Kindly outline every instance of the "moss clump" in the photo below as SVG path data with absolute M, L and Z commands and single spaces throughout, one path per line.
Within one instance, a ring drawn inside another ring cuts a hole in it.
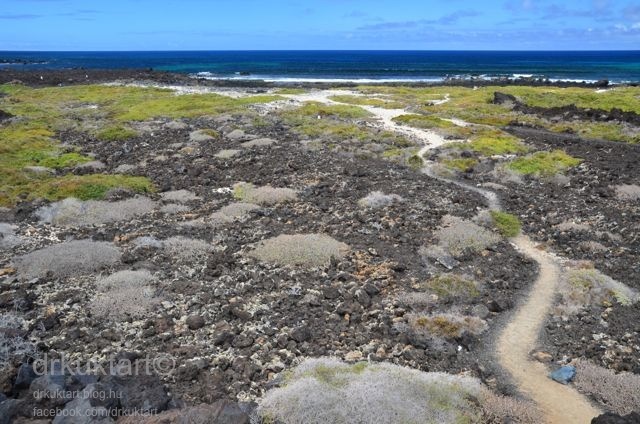
M 77 153 L 71 152 L 73 153 L 67 153 L 55 156 L 48 157 L 43 159 L 38 162 L 38 165 L 50 168 L 58 169 L 76 166 L 77 165 L 91 161 L 90 158 Z
M 419 169 L 423 167 L 424 165 L 424 161 L 419 155 L 415 154 L 414 154 L 407 159 L 407 164 L 413 169 Z
M 514 137 L 506 135 L 501 135 L 491 136 L 483 135 L 474 139 L 469 143 L 467 145 L 470 149 L 484 156 L 525 153 L 528 149 L 523 143 Z
M 440 297 L 447 300 L 456 299 L 466 299 L 478 297 L 480 293 L 475 282 L 469 279 L 453 274 L 443 274 L 426 282 L 424 286 L 428 290 L 434 293 Z
M 490 213 L 497 231 L 505 237 L 515 237 L 520 233 L 521 229 L 521 223 L 518 217 L 514 215 L 507 213 L 499 211 L 491 211 Z
M 399 148 L 392 148 L 384 151 L 382 155 L 385 158 L 392 158 L 401 156 L 403 154 L 403 150 Z
M 135 137 L 139 134 L 135 131 L 120 125 L 111 126 L 101 130 L 96 134 L 97 138 L 104 141 L 123 141 Z
M 521 174 L 540 176 L 551 176 L 555 175 L 580 164 L 582 160 L 571 156 L 561 150 L 556 150 L 549 152 L 538 152 L 531 155 L 513 160 L 508 164 L 508 168 Z
M 69 197 L 73 197 L 83 200 L 90 200 L 101 199 L 110 190 L 114 188 L 127 188 L 139 193 L 145 193 L 152 192 L 154 189 L 150 181 L 144 177 L 135 177 L 120 175 L 93 174 L 83 176 L 69 175 L 44 181 L 40 184 L 34 184 L 34 190 L 29 197 L 31 198 L 42 197 L 49 200 L 57 200 Z
M 478 164 L 478 160 L 474 158 L 457 158 L 453 159 L 446 159 L 441 162 L 448 168 L 456 170 L 462 172 L 468 172 L 472 171 L 474 167 Z

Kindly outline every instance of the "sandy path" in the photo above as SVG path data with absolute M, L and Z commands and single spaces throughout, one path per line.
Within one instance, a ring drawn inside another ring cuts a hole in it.
M 399 116 L 411 113 L 403 109 L 391 109 L 362 105 L 356 105 L 372 114 L 378 121 L 385 130 L 395 132 L 416 140 L 424 146 L 419 153 L 420 157 L 426 150 L 441 146 L 450 141 L 433 131 L 425 130 L 397 124 L 393 119 Z M 302 102 L 313 101 L 328 104 L 347 104 L 332 100 L 330 97 L 341 95 L 359 96 L 363 96 L 361 93 L 347 90 L 322 90 L 302 94 L 290 95 L 281 95 L 293 101 Z M 448 102 L 450 97 L 444 96 L 446 98 L 432 102 L 435 104 L 442 104 Z
M 593 407 L 585 397 L 571 387 L 557 383 L 548 377 L 549 370 L 541 363 L 530 359 L 529 354 L 537 345 L 540 332 L 554 300 L 559 280 L 559 268 L 554 258 L 548 253 L 536 247 L 528 236 L 521 235 L 510 240 L 518 251 L 537 262 L 540 268 L 538 277 L 534 283 L 527 298 L 504 328 L 497 342 L 496 351 L 498 361 L 503 368 L 510 373 L 514 381 L 522 393 L 538 404 L 545 417 L 545 422 L 552 424 L 589 424 L 592 418 L 601 414 L 599 410 Z M 501 206 L 497 194 L 489 190 L 461 182 L 444 178 L 432 173 L 428 164 L 424 172 L 435 178 L 455 184 L 463 188 L 480 194 L 485 197 L 489 209 L 500 210 Z
M 569 424 L 581 424 L 590 423 L 592 418 L 600 414 L 584 397 L 571 387 L 559 384 L 548 378 L 548 370 L 541 362 L 529 360 L 529 352 L 536 346 L 540 331 L 551 306 L 557 289 L 559 273 L 557 264 L 549 254 L 537 248 L 527 236 L 521 235 L 511 240 L 520 252 L 536 261 L 540 267 L 540 271 L 528 298 L 508 323 L 499 338 L 497 348 L 498 359 L 503 368 L 510 373 L 522 392 L 536 402 L 543 412 L 548 423 Z

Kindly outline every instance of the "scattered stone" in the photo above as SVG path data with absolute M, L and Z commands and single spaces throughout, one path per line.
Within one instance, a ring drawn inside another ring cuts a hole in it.
M 190 203 L 188 202 L 203 200 L 198 196 L 190 191 L 182 189 L 183 190 L 168 191 L 160 194 L 161 199 L 166 202 L 185 203 Z
M 99 161 L 91 161 L 84 163 L 74 166 L 74 172 L 78 174 L 83 174 L 98 173 L 105 170 L 107 166 L 103 162 Z
M 23 167 L 24 171 L 34 174 L 43 176 L 46 175 L 53 175 L 57 172 L 54 169 L 42 166 L 26 166 L 28 167 Z
M 189 137 L 189 141 L 198 143 L 199 142 L 204 142 L 214 140 L 218 137 L 213 136 L 210 131 L 204 130 L 197 130 L 190 133 Z
M 226 149 L 220 151 L 213 156 L 220 159 L 229 159 L 238 155 L 241 153 L 241 150 L 231 149 Z
M 119 174 L 133 174 L 138 169 L 137 166 L 129 164 L 121 164 L 114 169 L 114 173 Z
M 358 351 L 353 351 L 349 352 L 345 355 L 344 360 L 348 362 L 356 362 L 362 360 L 363 356 L 362 352 Z
M 259 147 L 269 146 L 277 142 L 275 140 L 268 138 L 259 138 L 257 139 L 242 143 L 242 147 L 246 148 Z
M 204 327 L 205 325 L 205 321 L 203 317 L 199 315 L 189 315 L 185 321 L 190 330 L 197 330 Z
M 546 352 L 538 351 L 534 353 L 533 352 L 532 357 L 539 362 L 545 363 L 549 363 L 553 360 L 553 356 Z
M 576 374 L 576 368 L 570 365 L 566 365 L 559 368 L 551 372 L 549 375 L 550 378 L 557 382 L 565 385 L 572 381 Z

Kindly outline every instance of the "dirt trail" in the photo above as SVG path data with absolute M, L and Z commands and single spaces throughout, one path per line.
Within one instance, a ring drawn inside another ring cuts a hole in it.
M 512 241 L 521 253 L 535 260 L 540 265 L 540 271 L 527 300 L 519 309 L 506 326 L 498 341 L 497 350 L 499 362 L 512 376 L 521 391 L 537 403 L 544 414 L 548 423 L 569 424 L 583 424 L 591 422 L 592 418 L 600 414 L 588 401 L 585 397 L 569 386 L 560 385 L 547 377 L 548 370 L 543 364 L 529 359 L 529 352 L 536 346 L 541 328 L 552 304 L 557 287 L 559 274 L 558 265 L 549 254 L 537 248 L 528 236 L 520 235 Z

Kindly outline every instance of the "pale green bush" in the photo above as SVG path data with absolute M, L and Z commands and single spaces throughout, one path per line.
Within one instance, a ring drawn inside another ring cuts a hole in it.
M 439 244 L 453 255 L 459 255 L 467 249 L 475 252 L 479 252 L 497 243 L 501 240 L 500 236 L 470 221 L 450 215 L 446 215 L 442 220 L 442 226 L 436 230 L 435 235 L 438 240 Z
M 113 202 L 89 200 L 90 201 L 83 201 L 73 198 L 68 198 L 45 207 L 39 208 L 36 214 L 42 223 L 49 223 L 58 226 L 88 226 L 113 222 L 129 220 L 136 217 L 150 213 L 155 209 L 156 203 L 145 197 L 139 197 Z
M 387 195 L 380 191 L 375 191 L 370 193 L 365 197 L 359 200 L 358 204 L 363 207 L 378 208 L 386 207 L 396 202 L 400 202 L 403 200 L 401 196 L 394 194 Z
M 294 201 L 297 199 L 297 195 L 296 191 L 288 188 L 276 188 L 269 186 L 257 187 L 250 183 L 239 183 L 234 185 L 234 197 L 241 201 L 261 205 L 272 205 L 285 202 Z
M 598 366 L 587 360 L 580 359 L 574 362 L 577 371 L 573 383 L 580 391 L 593 397 L 604 406 L 608 409 L 618 414 L 623 415 L 640 411 L 640 375 L 624 372 L 617 374 L 611 370 Z
M 160 298 L 156 296 L 156 291 L 150 284 L 156 280 L 148 270 L 131 271 L 127 270 L 115 273 L 105 278 L 101 278 L 96 281 L 97 294 L 90 304 L 90 309 L 94 315 L 103 318 L 112 318 L 125 319 L 129 317 L 138 319 L 147 316 L 160 301 Z
M 394 424 L 398 423 L 411 424 L 437 423 L 442 424 L 467 424 L 485 422 L 505 422 L 510 417 L 523 424 L 537 424 L 541 422 L 540 415 L 530 403 L 494 395 L 475 378 L 443 373 L 428 373 L 388 363 L 371 364 L 363 362 L 352 365 L 330 358 L 306 359 L 286 375 L 283 387 L 270 389 L 259 403 L 258 412 L 265 423 L 303 424 Z
M 261 242 L 256 249 L 249 253 L 249 255 L 262 261 L 285 265 L 321 266 L 325 266 L 329 264 L 332 257 L 339 259 L 350 249 L 347 245 L 334 239 L 327 235 L 321 234 L 300 234 L 296 235 L 281 235 Z
M 251 203 L 235 202 L 223 207 L 211 215 L 210 218 L 213 224 L 224 224 L 236 221 L 237 220 L 242 220 L 248 216 L 251 211 L 260 209 L 260 207 Z
M 596 305 L 598 304 L 606 306 L 615 302 L 627 306 L 635 303 L 640 300 L 640 294 L 635 290 L 615 280 L 595 269 L 591 268 L 576 268 L 572 269 L 567 269 L 563 276 L 560 304 L 558 305 L 557 310 L 560 314 L 573 314 L 578 312 L 588 305 Z
M 49 273 L 54 277 L 61 277 L 76 276 L 91 273 L 114 264 L 120 260 L 121 253 L 114 245 L 108 242 L 96 242 L 89 240 L 80 240 L 60 243 L 18 257 L 13 261 L 21 279 L 43 278 Z
M 165 240 L 163 244 L 165 250 L 170 257 L 178 261 L 187 263 L 192 262 L 196 262 L 204 259 L 212 250 L 212 246 L 202 240 L 189 238 L 181 236 L 176 236 Z

